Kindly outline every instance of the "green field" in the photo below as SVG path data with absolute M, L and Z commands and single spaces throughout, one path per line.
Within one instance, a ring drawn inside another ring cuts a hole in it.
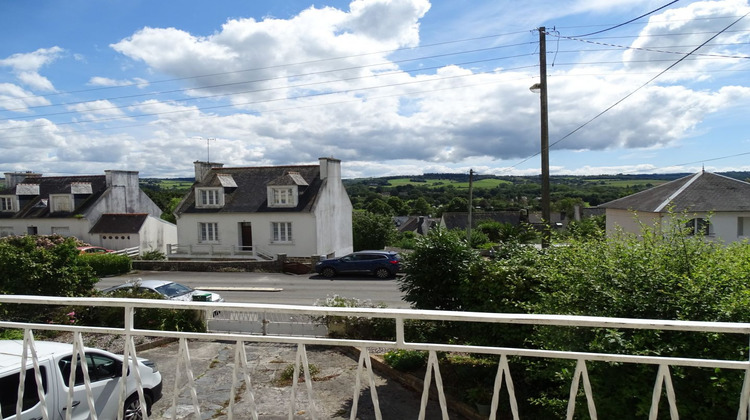
M 407 185 L 434 187 L 444 187 L 450 185 L 458 189 L 468 189 L 469 185 L 468 181 L 466 182 L 460 182 L 448 179 L 425 179 L 425 182 L 416 182 L 412 180 L 414 178 L 404 178 L 390 179 L 388 183 L 392 187 Z M 492 188 L 502 184 L 511 184 L 510 181 L 498 179 L 481 179 L 483 180 L 474 181 L 472 185 L 476 188 Z
M 590 179 L 586 178 L 584 182 L 591 183 L 595 183 L 610 186 L 622 188 L 630 186 L 644 186 L 651 183 L 651 186 L 656 186 L 668 182 L 664 180 L 650 179 L 630 179 L 626 180 L 614 179 Z

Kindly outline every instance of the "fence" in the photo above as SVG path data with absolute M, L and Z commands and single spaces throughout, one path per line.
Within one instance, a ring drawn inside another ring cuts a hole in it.
M 723 360 L 582 352 L 418 342 L 408 342 L 405 337 L 405 322 L 409 320 L 464 322 L 494 324 L 530 325 L 637 330 L 683 331 L 687 332 L 750 335 L 750 323 L 733 323 L 647 320 L 574 316 L 456 312 L 365 308 L 347 308 L 235 303 L 188 302 L 134 299 L 94 298 L 73 298 L 0 295 L 0 304 L 11 303 L 45 305 L 80 305 L 124 308 L 124 328 L 42 324 L 0 321 L 0 328 L 21 328 L 28 332 L 35 330 L 69 331 L 75 333 L 100 333 L 125 335 L 125 360 L 135 355 L 135 347 L 131 344 L 134 336 L 159 336 L 180 339 L 179 365 L 190 366 L 190 357 L 186 345 L 187 339 L 206 339 L 236 342 L 236 355 L 241 358 L 234 365 L 234 375 L 228 397 L 227 417 L 232 420 L 235 399 L 241 389 L 236 378 L 247 374 L 247 360 L 242 360 L 245 342 L 297 344 L 297 361 L 301 363 L 308 394 L 313 397 L 313 385 L 309 379 L 310 371 L 306 355 L 306 345 L 349 346 L 361 349 L 350 419 L 356 419 L 362 369 L 366 370 L 372 386 L 373 370 L 367 349 L 374 348 L 424 350 L 429 354 L 421 400 L 420 419 L 423 419 L 433 377 L 443 418 L 448 419 L 448 407 L 438 363 L 438 352 L 474 353 L 500 356 L 492 394 L 490 418 L 496 418 L 501 395 L 508 401 L 513 419 L 520 419 L 508 357 L 559 359 L 574 361 L 576 366 L 570 388 L 570 398 L 567 404 L 567 419 L 573 419 L 576 408 L 576 397 L 582 384 L 589 418 L 597 419 L 595 397 L 587 370 L 587 363 L 594 362 L 653 365 L 658 367 L 649 418 L 656 420 L 662 395 L 665 389 L 671 419 L 679 418 L 671 371 L 674 366 L 744 370 L 744 379 L 736 418 L 743 420 L 748 419 L 748 403 L 750 395 L 750 363 L 746 360 Z M 281 331 L 278 335 L 249 333 L 241 334 L 220 332 L 192 333 L 173 331 L 155 331 L 134 328 L 133 315 L 136 308 L 192 309 L 210 311 L 259 313 L 303 317 L 308 316 L 319 317 L 330 316 L 392 319 L 395 324 L 395 341 L 337 339 L 324 337 L 296 336 Z M 187 376 L 195 414 L 200 418 L 200 409 L 192 373 L 188 370 Z M 288 419 L 294 418 L 296 386 L 300 373 L 295 366 Z M 376 419 L 382 419 L 375 387 L 370 386 Z M 259 414 L 253 411 L 252 417 L 257 420 Z M 249 396 L 253 402 L 252 389 L 248 389 Z M 27 340 L 26 345 L 33 346 L 33 340 Z M 311 418 L 316 418 L 315 411 L 310 411 Z M 88 388 L 88 401 L 93 401 Z

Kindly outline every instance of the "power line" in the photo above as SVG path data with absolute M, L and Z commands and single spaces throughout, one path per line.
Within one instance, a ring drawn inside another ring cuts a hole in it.
M 698 46 L 694 49 L 654 76 L 640 86 L 617 101 L 602 111 L 561 138 L 550 144 L 549 143 L 548 150 L 560 143 L 585 127 L 589 124 L 603 115 L 627 99 L 646 86 L 671 69 L 683 61 L 688 57 L 733 26 L 746 17 L 749 13 L 747 13 L 731 23 Z M 536 153 L 511 166 L 510 168 L 515 167 L 541 154 L 541 151 Z
M 678 2 L 680 0 L 674 0 L 662 6 L 623 23 L 618 24 L 605 29 L 590 33 L 581 35 L 576 35 L 576 37 L 584 37 L 601 33 L 609 31 L 617 28 L 631 23 L 641 19 L 642 18 L 648 16 L 669 6 L 673 4 Z
M 516 47 L 531 44 L 530 42 L 514 44 L 435 55 L 356 66 L 273 77 L 261 79 L 257 79 L 211 85 L 137 94 L 98 99 L 99 100 L 109 100 L 130 99 L 140 97 L 147 97 L 173 93 L 180 93 L 189 91 L 209 89 L 241 85 L 245 84 L 266 82 L 311 76 L 376 67 L 393 64 L 397 64 L 415 61 L 482 52 L 504 48 Z M 437 66 L 433 67 L 425 67 L 408 70 L 397 70 L 372 75 L 355 77 L 346 79 L 339 79 L 334 81 L 353 80 L 389 74 L 409 73 L 440 68 L 444 66 Z M 23 110 L 75 105 L 93 102 L 95 101 L 88 100 L 63 103 L 32 106 L 21 108 L 9 109 L 5 111 L 19 111 Z M 527 56 L 533 54 L 523 54 L 511 56 L 493 58 L 460 63 L 452 63 L 453 65 L 474 64 L 483 62 Z M 49 115 L 67 114 L 77 112 L 71 111 L 52 114 L 45 114 L 29 116 L 19 116 L 4 118 L 0 120 L 31 118 Z M 190 98 L 184 100 L 202 99 L 220 96 L 230 96 L 237 93 L 221 94 Z M 274 89 L 287 89 L 291 86 L 284 86 Z M 256 92 L 254 91 L 247 91 L 238 93 Z M 321 84 L 331 82 L 316 82 Z
M 451 40 L 428 44 L 420 45 L 416 47 L 405 47 L 394 49 L 377 51 L 351 55 L 318 59 L 300 62 L 281 64 L 269 66 L 200 75 L 166 79 L 129 84 L 122 86 L 106 86 L 94 88 L 69 91 L 56 92 L 42 95 L 34 95 L 15 97 L 15 99 L 43 98 L 68 94 L 81 93 L 104 90 L 115 89 L 126 87 L 135 87 L 179 81 L 220 76 L 232 74 L 267 70 L 279 68 L 296 66 L 313 64 L 330 61 L 341 60 L 380 54 L 393 53 L 401 51 L 432 47 L 480 40 L 521 34 L 527 31 L 518 31 L 499 34 L 494 34 L 456 40 Z

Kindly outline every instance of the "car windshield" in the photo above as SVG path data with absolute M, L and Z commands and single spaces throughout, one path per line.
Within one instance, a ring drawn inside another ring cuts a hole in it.
M 168 283 L 161 286 L 156 287 L 155 290 L 159 293 L 170 298 L 180 296 L 189 293 L 194 290 L 182 284 L 174 283 Z

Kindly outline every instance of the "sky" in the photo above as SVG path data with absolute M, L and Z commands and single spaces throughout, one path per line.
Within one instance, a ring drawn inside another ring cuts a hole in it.
M 136 170 L 142 178 L 192 177 L 194 161 L 221 162 L 225 167 L 315 164 L 321 156 L 341 159 L 344 178 L 474 172 L 489 175 L 538 175 L 541 171 L 541 96 L 529 88 L 540 81 L 540 28 L 545 27 L 550 169 L 551 175 L 647 174 L 652 173 L 750 171 L 750 21 L 748 0 L 691 1 L 687 0 L 432 0 L 286 0 L 159 0 L 30 0 L 0 2 L 0 172 L 31 171 L 49 176 L 102 174 L 105 170 Z

